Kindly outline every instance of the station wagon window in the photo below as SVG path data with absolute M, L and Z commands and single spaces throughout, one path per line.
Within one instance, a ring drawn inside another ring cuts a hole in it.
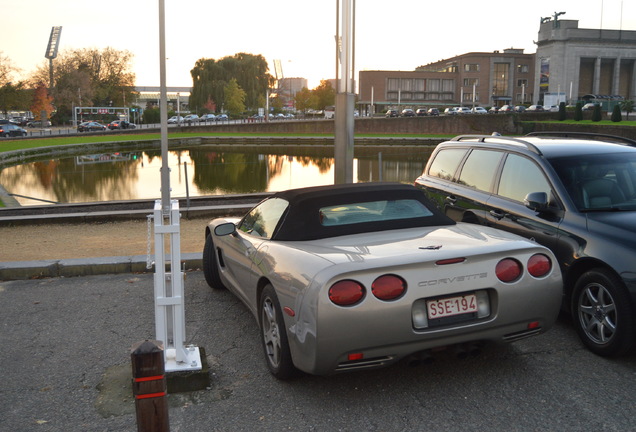
M 264 201 L 249 212 L 240 223 L 238 229 L 244 232 L 258 237 L 271 238 L 272 235 L 281 217 L 287 208 L 289 203 L 285 200 L 280 198 L 272 198 Z
M 433 214 L 424 204 L 419 201 L 411 199 L 399 199 L 397 200 L 384 200 L 328 206 L 320 208 L 319 212 L 321 225 L 326 226 L 333 226 L 355 224 L 368 222 L 387 221 L 395 221 L 403 219 L 408 219 L 433 216 Z
M 436 156 L 430 165 L 428 174 L 431 176 L 438 177 L 449 181 L 453 179 L 453 176 L 456 171 L 459 164 L 463 158 L 467 150 L 468 149 L 448 149 L 446 150 L 441 150 Z
M 549 198 L 551 195 L 551 187 L 539 167 L 531 160 L 522 156 L 510 153 L 506 159 L 499 184 L 498 195 L 518 201 L 522 202 L 528 193 L 535 192 L 545 192 Z
M 473 150 L 468 157 L 462 169 L 459 180 L 459 183 L 478 190 L 486 191 L 490 191 L 494 176 L 503 154 L 502 152 L 487 150 Z

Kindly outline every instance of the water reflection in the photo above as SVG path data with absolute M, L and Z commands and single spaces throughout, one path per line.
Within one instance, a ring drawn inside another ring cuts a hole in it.
M 160 150 L 150 150 L 142 152 L 112 153 L 72 157 L 36 162 L 5 168 L 0 171 L 0 183 L 9 193 L 61 203 L 69 203 L 160 198 L 160 170 L 162 163 Z M 206 146 L 169 152 L 168 163 L 170 168 L 171 196 L 177 198 L 192 196 L 234 194 L 281 190 L 298 187 L 331 184 L 334 178 L 334 164 L 333 153 L 326 150 L 320 155 L 269 154 L 252 152 L 219 151 Z M 415 149 L 410 153 L 393 154 L 389 151 L 368 153 L 354 160 L 354 182 L 381 181 L 394 181 L 411 183 L 422 171 L 430 152 Z M 42 201 L 26 198 L 16 197 L 21 205 L 42 205 Z

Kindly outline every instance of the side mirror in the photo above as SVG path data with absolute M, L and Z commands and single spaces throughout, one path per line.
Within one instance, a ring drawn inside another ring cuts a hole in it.
M 524 200 L 524 205 L 531 210 L 538 212 L 542 212 L 547 210 L 549 205 L 547 193 L 543 192 L 533 192 L 528 194 L 527 194 Z
M 229 222 L 218 225 L 214 229 L 214 231 L 215 235 L 219 236 L 223 236 L 230 235 L 236 233 L 236 225 L 233 223 Z

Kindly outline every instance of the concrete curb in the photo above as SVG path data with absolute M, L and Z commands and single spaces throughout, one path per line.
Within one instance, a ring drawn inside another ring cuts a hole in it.
M 147 268 L 147 255 L 101 257 L 74 259 L 8 262 L 0 262 L 0 281 L 62 277 L 69 277 L 123 273 L 147 273 L 155 271 Z M 184 253 L 182 257 L 182 266 L 185 265 L 185 270 L 201 269 L 202 265 L 202 253 Z

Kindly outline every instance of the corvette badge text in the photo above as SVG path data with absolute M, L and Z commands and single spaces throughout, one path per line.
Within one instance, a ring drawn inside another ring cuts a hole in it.
M 419 282 L 418 285 L 420 287 L 434 286 L 439 285 L 457 283 L 477 280 L 480 279 L 487 278 L 488 273 L 486 272 L 476 274 L 457 276 L 448 278 L 444 278 Z

